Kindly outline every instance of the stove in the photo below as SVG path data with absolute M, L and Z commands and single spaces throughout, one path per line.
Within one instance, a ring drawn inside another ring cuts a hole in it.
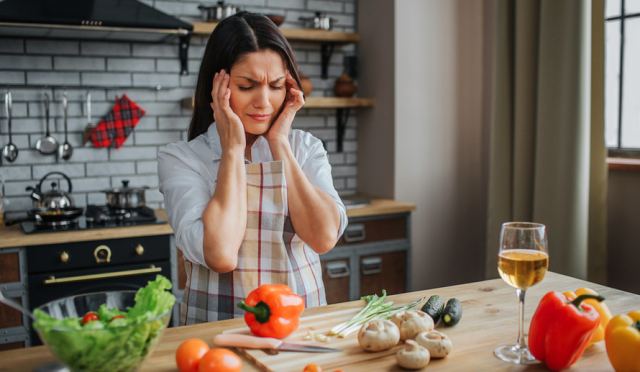
M 167 222 L 157 218 L 154 211 L 148 207 L 143 207 L 127 209 L 114 209 L 107 206 L 92 205 L 88 205 L 85 210 L 84 214 L 76 219 L 67 221 L 63 223 L 39 223 L 35 221 L 27 221 L 21 223 L 22 231 L 26 234 L 51 232 L 66 231 L 72 231 L 93 229 L 134 226 L 148 224 L 163 224 Z

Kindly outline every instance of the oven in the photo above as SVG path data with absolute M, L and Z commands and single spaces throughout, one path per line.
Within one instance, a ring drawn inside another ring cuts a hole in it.
M 135 290 L 144 286 L 159 274 L 171 279 L 170 249 L 170 235 L 76 242 L 32 247 L 27 248 L 27 261 L 29 306 L 32 310 L 52 300 L 74 295 L 95 292 L 117 290 Z M 32 330 L 32 346 L 41 344 L 37 334 Z

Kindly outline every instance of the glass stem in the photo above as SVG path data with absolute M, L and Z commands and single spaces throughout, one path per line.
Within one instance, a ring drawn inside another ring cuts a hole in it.
M 524 306 L 526 290 L 524 289 L 516 289 L 516 293 L 518 298 L 519 305 L 518 332 L 517 345 L 522 349 L 526 349 L 527 346 L 524 333 Z

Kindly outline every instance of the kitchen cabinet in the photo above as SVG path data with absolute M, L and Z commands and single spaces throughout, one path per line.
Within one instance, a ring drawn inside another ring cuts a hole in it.
M 28 298 L 26 288 L 26 262 L 24 249 L 18 248 L 0 250 L 0 289 L 5 296 L 24 306 L 28 306 Z M 0 350 L 5 350 L 26 347 L 29 343 L 28 321 L 27 317 L 18 311 L 0 303 Z
M 323 269 L 323 276 L 328 304 L 360 299 L 361 296 L 376 293 L 380 294 L 383 288 L 390 294 L 404 293 L 408 289 L 410 245 L 410 212 L 387 214 L 353 217 L 349 217 L 349 225 L 334 249 L 321 257 Z
M 409 230 L 410 212 L 401 213 L 354 217 L 349 217 L 349 225 L 333 250 L 320 257 L 322 262 L 322 275 L 328 304 L 342 302 L 359 299 L 364 294 L 380 293 L 383 288 L 390 294 L 404 293 L 408 288 L 409 268 L 408 262 L 410 249 Z M 184 289 L 186 282 L 182 253 L 178 250 L 176 255 L 178 284 L 176 289 L 181 293 Z

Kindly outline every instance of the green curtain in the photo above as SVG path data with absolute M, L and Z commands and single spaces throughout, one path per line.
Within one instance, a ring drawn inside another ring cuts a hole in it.
M 603 283 L 606 278 L 606 153 L 604 136 L 604 0 L 493 0 L 489 7 L 493 24 L 490 60 L 492 64 L 491 93 L 491 113 L 486 264 L 486 277 L 495 277 L 500 224 L 507 221 L 532 221 L 547 225 L 549 239 L 550 270 L 560 273 Z

